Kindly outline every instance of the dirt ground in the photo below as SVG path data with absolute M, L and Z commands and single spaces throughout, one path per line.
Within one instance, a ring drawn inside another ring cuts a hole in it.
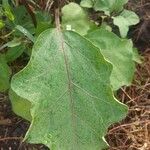
M 139 51 L 141 54 L 143 59 L 143 63 L 137 66 L 137 67 L 133 83 L 130 87 L 125 87 L 121 88 L 118 92 L 118 97 L 121 101 L 129 106 L 129 112 L 127 117 L 122 121 L 116 124 L 111 126 L 108 131 L 106 138 L 110 146 L 109 150 L 150 150 L 150 0 L 132 0 L 128 2 L 127 8 L 135 11 L 141 17 L 141 22 L 130 30 L 129 37 L 133 39 L 135 46 L 138 47 Z M 47 150 L 46 146 L 38 145 L 30 145 L 22 142 L 24 136 L 29 126 L 29 122 L 28 122 L 17 116 L 12 112 L 10 103 L 8 97 L 6 93 L 0 93 L 0 150 Z M 21 63 L 18 67 L 22 67 Z

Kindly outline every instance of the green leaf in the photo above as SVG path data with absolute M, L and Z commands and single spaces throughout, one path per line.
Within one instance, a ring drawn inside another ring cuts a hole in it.
M 119 13 L 117 12 L 119 12 L 123 9 L 123 5 L 127 3 L 129 1 L 127 0 L 82 0 L 80 4 L 81 4 L 82 7 L 86 7 L 89 8 L 93 7 L 96 11 L 103 11 L 106 12 L 104 13 L 108 15 L 113 12 Z
M 129 26 L 136 25 L 138 22 L 139 24 L 139 18 L 133 11 L 125 10 L 118 16 L 114 17 L 113 18 L 113 23 L 120 28 L 119 29 L 119 30 L 122 37 L 124 38 L 126 37 L 129 30 Z
M 102 22 L 101 26 L 100 27 L 111 32 L 112 31 L 112 27 L 107 24 L 106 22 Z
M 15 16 L 15 20 L 14 21 L 16 25 L 19 24 L 17 25 L 23 26 L 23 27 L 31 32 L 32 32 L 32 31 L 34 27 L 31 17 L 27 11 L 25 7 L 26 6 L 20 5 L 18 6 L 13 8 L 13 12 Z
M 47 22 L 39 22 L 37 25 L 36 32 L 35 30 L 36 36 L 38 36 L 44 31 L 51 27 L 49 23 Z
M 0 92 L 2 92 L 6 91 L 9 87 L 10 83 L 9 82 L 11 74 L 11 70 L 7 64 L 6 60 L 5 59 L 5 55 L 0 54 Z
M 98 49 L 90 42 L 75 32 L 67 31 L 62 32 L 57 29 L 50 29 L 42 33 L 38 38 L 33 48 L 31 58 L 27 66 L 13 77 L 11 83 L 11 88 L 16 94 L 24 99 L 27 99 L 32 105 L 31 112 L 32 120 L 31 125 L 24 139 L 31 143 L 42 143 L 49 147 L 52 150 L 100 150 L 107 147 L 106 143 L 102 140 L 106 133 L 109 125 L 125 117 L 127 111 L 127 107 L 119 102 L 115 99 L 111 90 L 109 78 L 111 73 L 112 66 L 107 62 L 105 60 Z
M 18 25 L 15 27 L 15 28 L 25 35 L 27 37 L 29 37 L 27 38 L 33 42 L 35 41 L 34 36 L 26 29 L 22 26 Z
M 113 33 L 103 29 L 98 29 L 100 30 L 96 30 L 90 33 L 86 36 L 90 41 L 99 48 L 106 59 L 112 63 L 113 67 L 113 68 L 110 80 L 114 90 L 116 90 L 120 88 L 121 86 L 126 85 L 130 85 L 133 79 L 133 77 L 135 69 L 135 63 L 133 62 L 133 58 L 132 43 L 128 40 L 122 39 Z
M 81 6 L 77 4 L 72 2 L 67 5 L 65 5 L 62 9 L 62 25 L 63 29 L 76 31 L 77 32 L 82 35 L 88 34 L 87 33 L 92 27 L 93 26 L 94 28 L 94 23 L 92 23 L 89 19 L 87 13 L 80 7 Z
M 4 13 L 8 18 L 9 20 L 14 21 L 15 18 L 11 10 L 11 8 L 8 2 L 8 0 L 2 0 L 2 5 L 4 9 Z
M 50 14 L 48 12 L 38 11 L 36 12 L 37 26 L 35 31 L 36 35 L 37 36 L 44 31 L 49 28 L 52 27 L 52 20 Z
M 2 6 L 0 4 L 0 16 L 3 16 L 4 12 Z
M 30 112 L 31 104 L 30 102 L 25 99 L 22 98 L 18 96 L 15 92 L 10 89 L 9 94 L 9 98 L 11 102 L 13 111 L 18 115 L 27 120 L 30 121 L 32 120 Z
M 7 49 L 9 50 L 6 52 L 6 57 L 5 55 L 7 62 L 11 62 L 15 60 L 19 57 L 21 56 L 21 55 L 24 51 L 24 47 L 21 45 L 18 46 Z
M 5 25 L 3 21 L 1 19 L 0 21 L 0 29 L 2 29 Z
M 20 45 L 21 43 L 21 39 L 19 38 L 14 38 L 13 40 L 6 43 L 0 47 L 0 51 L 1 50 L 7 47 L 15 47 Z
M 137 48 L 133 48 L 133 59 L 136 63 L 141 64 L 142 62 L 142 58 L 139 54 Z
M 81 0 L 80 6 L 81 5 L 82 7 L 91 8 L 92 8 L 94 4 L 94 0 Z

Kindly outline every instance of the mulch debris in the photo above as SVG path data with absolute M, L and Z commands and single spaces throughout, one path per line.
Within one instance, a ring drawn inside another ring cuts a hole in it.
M 141 65 L 137 65 L 137 68 L 134 81 L 132 85 L 129 87 L 124 87 L 118 91 L 118 96 L 121 102 L 126 104 L 129 108 L 129 112 L 127 117 L 122 121 L 121 122 L 114 125 L 109 128 L 107 136 L 107 140 L 110 146 L 110 150 L 150 150 L 150 49 L 146 50 L 143 55 L 144 61 Z

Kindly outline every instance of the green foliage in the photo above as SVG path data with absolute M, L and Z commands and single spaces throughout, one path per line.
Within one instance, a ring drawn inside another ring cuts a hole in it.
M 81 3 L 80 4 L 82 7 L 91 8 L 94 6 L 95 1 L 93 0 L 81 0 Z
M 126 37 L 129 30 L 129 26 L 134 25 L 138 23 L 139 23 L 139 18 L 133 11 L 125 10 L 118 16 L 114 17 L 113 16 L 113 20 L 114 24 L 118 26 L 120 31 L 121 36 L 124 38 Z
M 121 37 L 125 38 L 126 37 L 129 30 L 129 27 L 138 23 L 139 23 L 139 17 L 132 11 L 131 11 L 124 9 L 123 11 L 123 6 L 126 2 L 127 4 L 127 0 L 95 0 L 82 0 L 80 4 L 82 6 L 88 8 L 93 8 L 97 11 L 104 11 L 104 13 L 112 18 L 113 20 L 114 25 L 118 26 L 120 31 Z M 111 17 L 110 15 L 111 13 Z M 117 13 L 117 17 L 116 15 Z
M 27 120 L 30 121 L 32 120 L 30 112 L 31 104 L 28 100 L 24 99 L 17 95 L 14 91 L 10 90 L 9 93 L 9 98 L 11 102 L 13 111 L 18 115 Z
M 63 29 L 72 30 L 77 32 L 81 34 L 82 35 L 88 34 L 87 33 L 90 29 L 90 28 L 94 27 L 94 23 L 92 23 L 89 19 L 87 14 L 83 9 L 83 8 L 79 7 L 81 6 L 75 3 L 68 3 L 70 4 L 66 5 L 62 8 L 62 25 Z
M 15 27 L 15 28 L 27 37 L 29 38 L 27 39 L 30 39 L 33 43 L 35 39 L 34 38 L 32 34 L 26 29 L 22 26 L 18 25 Z
M 128 40 L 121 39 L 113 33 L 103 29 L 99 29 L 88 34 L 86 37 L 91 40 L 93 44 L 97 46 L 101 51 L 104 56 L 108 61 L 112 63 L 113 67 L 112 73 L 110 78 L 112 86 L 113 86 L 113 90 L 118 90 L 121 86 L 126 85 L 130 85 L 133 79 L 133 77 L 135 69 L 135 63 L 133 62 L 133 58 L 132 43 Z
M 107 13 L 108 15 L 113 12 L 119 12 L 123 9 L 123 5 L 126 4 L 128 0 L 82 0 L 81 2 L 81 6 L 89 8 L 93 8 L 92 7 L 97 11 L 104 11 L 106 15 Z
M 5 59 L 5 55 L 0 54 L 0 91 L 2 91 L 2 92 L 8 89 L 10 85 L 9 84 L 10 77 L 11 73 L 11 71 L 8 65 L 7 64 L 6 60 Z
M 57 29 L 50 29 L 42 33 L 38 38 L 33 48 L 31 58 L 27 66 L 13 77 L 11 84 L 11 88 L 16 94 L 24 99 L 27 99 L 32 105 L 31 111 L 32 119 L 31 125 L 25 138 L 28 142 L 35 143 L 42 143 L 48 146 L 52 150 L 71 150 L 99 150 L 105 148 L 107 146 L 102 139 L 106 132 L 109 125 L 119 120 L 127 114 L 127 107 L 118 102 L 113 96 L 110 86 L 109 78 L 112 67 L 102 56 L 98 48 L 81 36 L 76 33 L 68 31 L 62 32 Z
M 21 39 L 15 38 L 13 40 L 6 43 L 0 47 L 0 51 L 1 50 L 7 47 L 15 47 L 21 44 Z
M 4 9 L 4 14 L 12 21 L 14 21 L 15 18 L 11 10 L 11 8 L 8 2 L 8 0 L 2 0 L 2 5 Z
M 35 30 L 36 36 L 37 36 L 44 31 L 49 28 L 52 27 L 52 19 L 51 15 L 47 12 L 37 11 L 36 14 L 37 22 L 37 26 Z
M 139 64 L 143 63 L 142 62 L 142 58 L 139 54 L 137 48 L 133 48 L 133 60 Z
M 24 51 L 24 47 L 21 45 L 18 46 L 9 48 L 5 55 L 7 63 L 8 62 L 12 62 L 16 60 L 17 58 L 21 56 L 21 55 Z
M 20 7 L 16 7 L 13 9 L 13 13 L 15 16 L 15 20 L 14 21 L 15 25 L 19 25 L 26 29 L 27 30 L 29 30 L 27 31 L 33 33 L 35 29 L 34 30 L 34 26 L 32 22 L 31 17 L 29 14 L 28 12 L 27 14 L 26 8 L 23 6 L 18 6 Z
M 4 27 L 5 25 L 3 21 L 1 19 L 0 21 L 0 29 Z

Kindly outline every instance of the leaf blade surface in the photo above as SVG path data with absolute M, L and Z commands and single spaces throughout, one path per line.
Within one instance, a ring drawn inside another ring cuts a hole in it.
M 106 59 L 112 63 L 113 67 L 112 73 L 110 78 L 112 86 L 114 91 L 119 89 L 122 86 L 127 85 L 127 86 L 131 84 L 132 82 L 135 70 L 135 63 L 133 60 L 133 45 L 131 41 L 130 40 L 122 39 L 115 35 L 115 34 L 104 29 L 98 29 L 86 35 L 86 39 L 87 37 L 92 43 L 98 47 Z
M 42 33 L 36 42 L 33 49 L 31 59 L 25 69 L 24 69 L 13 77 L 11 85 L 12 90 L 18 95 L 31 102 L 32 106 L 31 110 L 32 120 L 29 130 L 26 136 L 26 141 L 33 143 L 42 143 L 44 144 L 53 150 L 78 150 L 76 149 L 85 150 L 98 150 L 107 147 L 107 144 L 101 139 L 106 135 L 107 128 L 110 124 L 119 120 L 126 115 L 127 110 L 126 106 L 122 105 L 114 98 L 110 87 L 109 78 L 111 71 L 111 65 L 105 61 L 98 48 L 81 36 L 73 32 L 66 31 L 62 33 L 54 29 L 52 30 L 48 30 Z

